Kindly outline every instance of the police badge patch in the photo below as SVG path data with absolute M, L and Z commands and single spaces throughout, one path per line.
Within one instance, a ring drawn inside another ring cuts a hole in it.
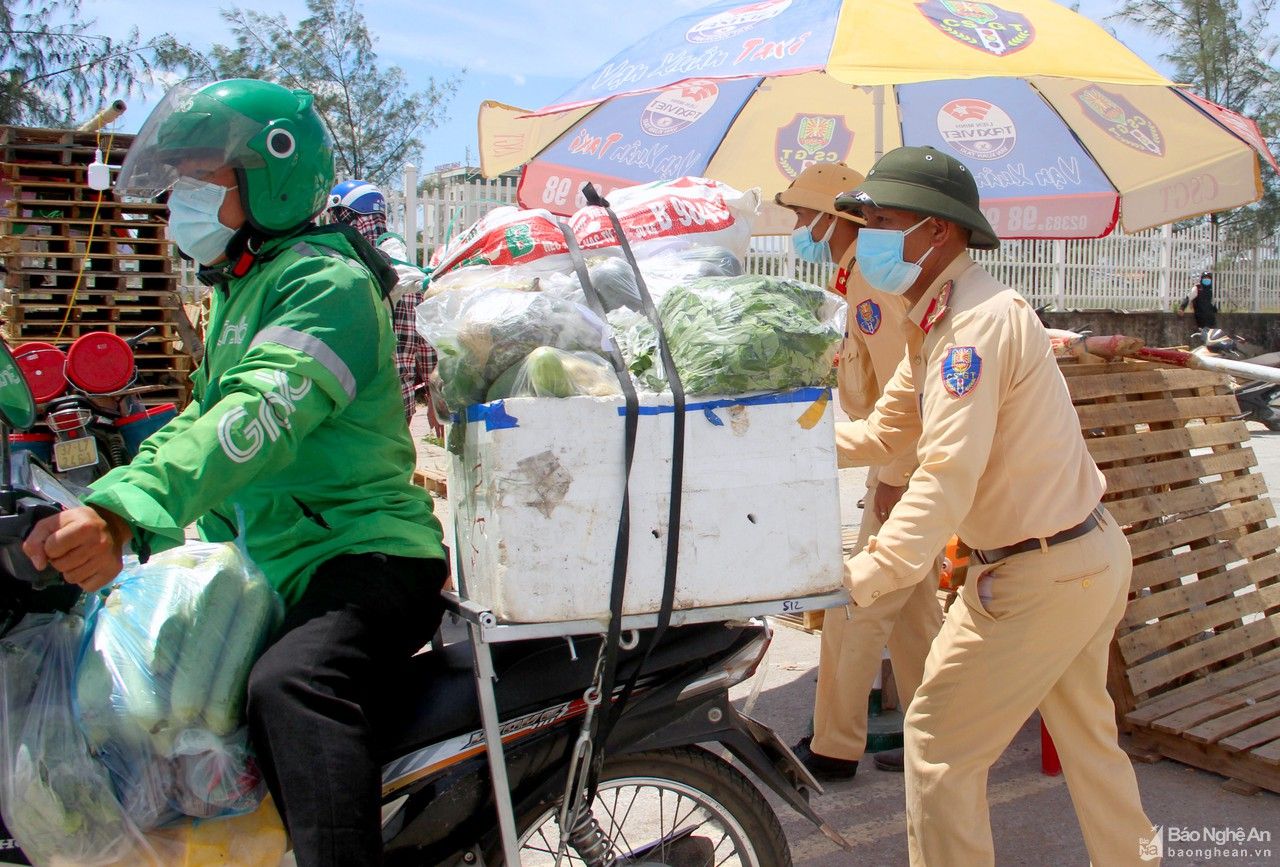
M 982 360 L 973 346 L 951 347 L 941 365 L 941 378 L 946 390 L 956 397 L 963 397 L 975 388 L 981 375 Z
M 876 303 L 869 299 L 865 299 L 857 304 L 855 311 L 855 319 L 859 328 L 864 334 L 871 335 L 875 334 L 880 326 L 882 321 L 881 309 Z
M 1035 28 L 1028 17 L 992 4 L 965 0 L 928 0 L 916 4 L 917 9 L 937 28 L 958 42 L 998 57 L 1006 56 L 1029 46 L 1035 40 Z
M 1108 91 L 1097 85 L 1091 85 L 1076 91 L 1073 95 L 1087 117 L 1112 137 L 1137 151 L 1160 157 L 1165 157 L 1165 143 L 1160 128 L 1121 94 Z

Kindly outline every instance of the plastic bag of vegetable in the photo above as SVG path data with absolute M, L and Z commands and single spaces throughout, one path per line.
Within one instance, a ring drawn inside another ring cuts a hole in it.
M 671 287 L 701 276 L 737 276 L 743 273 L 742 265 L 732 252 L 722 247 L 708 246 L 669 250 L 637 259 L 637 264 L 649 293 L 656 303 Z M 641 303 L 634 269 L 618 248 L 607 248 L 585 257 L 585 264 L 591 281 L 606 312 L 624 307 L 640 311 Z M 540 288 L 583 303 L 584 293 L 576 273 L 545 275 L 539 282 Z
M 539 347 L 500 376 L 490 388 L 486 396 L 489 401 L 513 397 L 541 397 L 608 396 L 620 394 L 621 390 L 613 365 L 597 354 L 585 352 L 571 352 L 550 347 Z
M 93 758 L 75 717 L 73 701 L 75 666 L 85 641 L 85 620 L 79 615 L 58 613 L 14 630 L 0 645 L 0 716 L 3 720 L 4 743 L 0 755 L 0 804 L 5 824 L 34 863 L 48 863 L 54 860 L 91 863 L 108 861 L 141 844 L 141 834 L 129 819 L 116 795 L 106 769 Z
M 416 310 L 417 330 L 437 349 L 444 398 L 451 412 L 485 400 L 490 387 L 504 373 L 538 347 L 546 346 L 572 351 L 601 352 L 606 325 L 580 303 L 545 292 L 523 292 L 498 288 L 486 288 L 468 292 L 447 292 L 422 302 Z
M 268 795 L 253 812 L 210 820 L 187 818 L 173 822 L 144 834 L 144 846 L 126 853 L 116 860 L 95 867 L 138 867 L 143 864 L 157 867 L 277 867 L 287 850 L 287 839 L 283 823 L 271 799 Z
M 842 338 L 845 316 L 845 301 L 815 285 L 787 279 L 746 275 L 728 278 L 710 277 L 696 278 L 672 287 L 657 305 L 673 359 L 686 393 L 732 395 L 831 383 L 832 364 Z M 657 392 L 668 388 L 657 351 L 656 335 L 649 320 L 631 311 L 618 310 L 608 315 L 620 348 L 633 372 L 644 386 Z
M 248 673 L 281 616 L 282 604 L 257 569 L 231 544 L 191 543 L 155 556 L 146 564 L 132 563 L 110 588 L 91 622 L 92 633 L 75 677 L 80 721 L 90 747 L 110 772 L 133 822 L 145 831 L 181 814 L 207 816 L 252 809 L 263 794 L 258 768 L 243 745 L 242 712 Z M 237 780 L 237 797 L 214 802 L 189 796 L 184 786 L 184 761 L 193 738 L 206 745 L 195 752 L 235 757 L 239 767 L 222 769 L 220 777 Z

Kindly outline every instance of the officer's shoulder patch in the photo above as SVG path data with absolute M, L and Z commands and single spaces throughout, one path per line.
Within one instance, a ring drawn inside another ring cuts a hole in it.
M 856 305 L 855 312 L 855 319 L 860 331 L 868 335 L 874 335 L 878 330 L 882 322 L 882 312 L 880 306 L 870 299 L 865 299 Z
M 975 389 L 981 376 L 982 360 L 974 346 L 957 346 L 949 349 L 941 364 L 941 378 L 945 389 L 955 397 L 963 397 Z

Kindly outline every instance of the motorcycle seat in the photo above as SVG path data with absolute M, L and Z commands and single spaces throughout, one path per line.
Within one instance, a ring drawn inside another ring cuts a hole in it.
M 408 685 L 398 694 L 390 710 L 388 736 L 380 746 L 384 760 L 395 758 L 415 749 L 482 728 L 473 670 L 471 641 L 466 639 L 413 656 L 400 683 Z M 497 678 L 495 692 L 500 720 L 580 697 L 591 683 L 601 636 L 579 636 L 574 638 L 577 660 L 571 659 L 570 647 L 564 638 L 549 638 L 489 645 Z M 661 644 L 653 652 L 645 668 L 646 673 L 717 656 L 733 646 L 743 631 L 720 622 L 668 628 Z M 636 648 L 619 651 L 618 684 L 624 683 L 642 659 L 650 632 L 642 631 Z

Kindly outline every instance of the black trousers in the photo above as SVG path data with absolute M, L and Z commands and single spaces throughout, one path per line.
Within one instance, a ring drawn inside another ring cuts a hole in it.
M 434 636 L 444 611 L 438 595 L 447 574 L 445 561 L 363 554 L 338 556 L 319 567 L 300 601 L 288 611 L 278 637 L 254 666 L 249 678 L 247 710 L 251 734 L 271 793 L 287 827 L 299 867 L 358 867 L 382 863 L 380 815 L 381 767 L 376 748 L 388 705 L 405 662 Z

